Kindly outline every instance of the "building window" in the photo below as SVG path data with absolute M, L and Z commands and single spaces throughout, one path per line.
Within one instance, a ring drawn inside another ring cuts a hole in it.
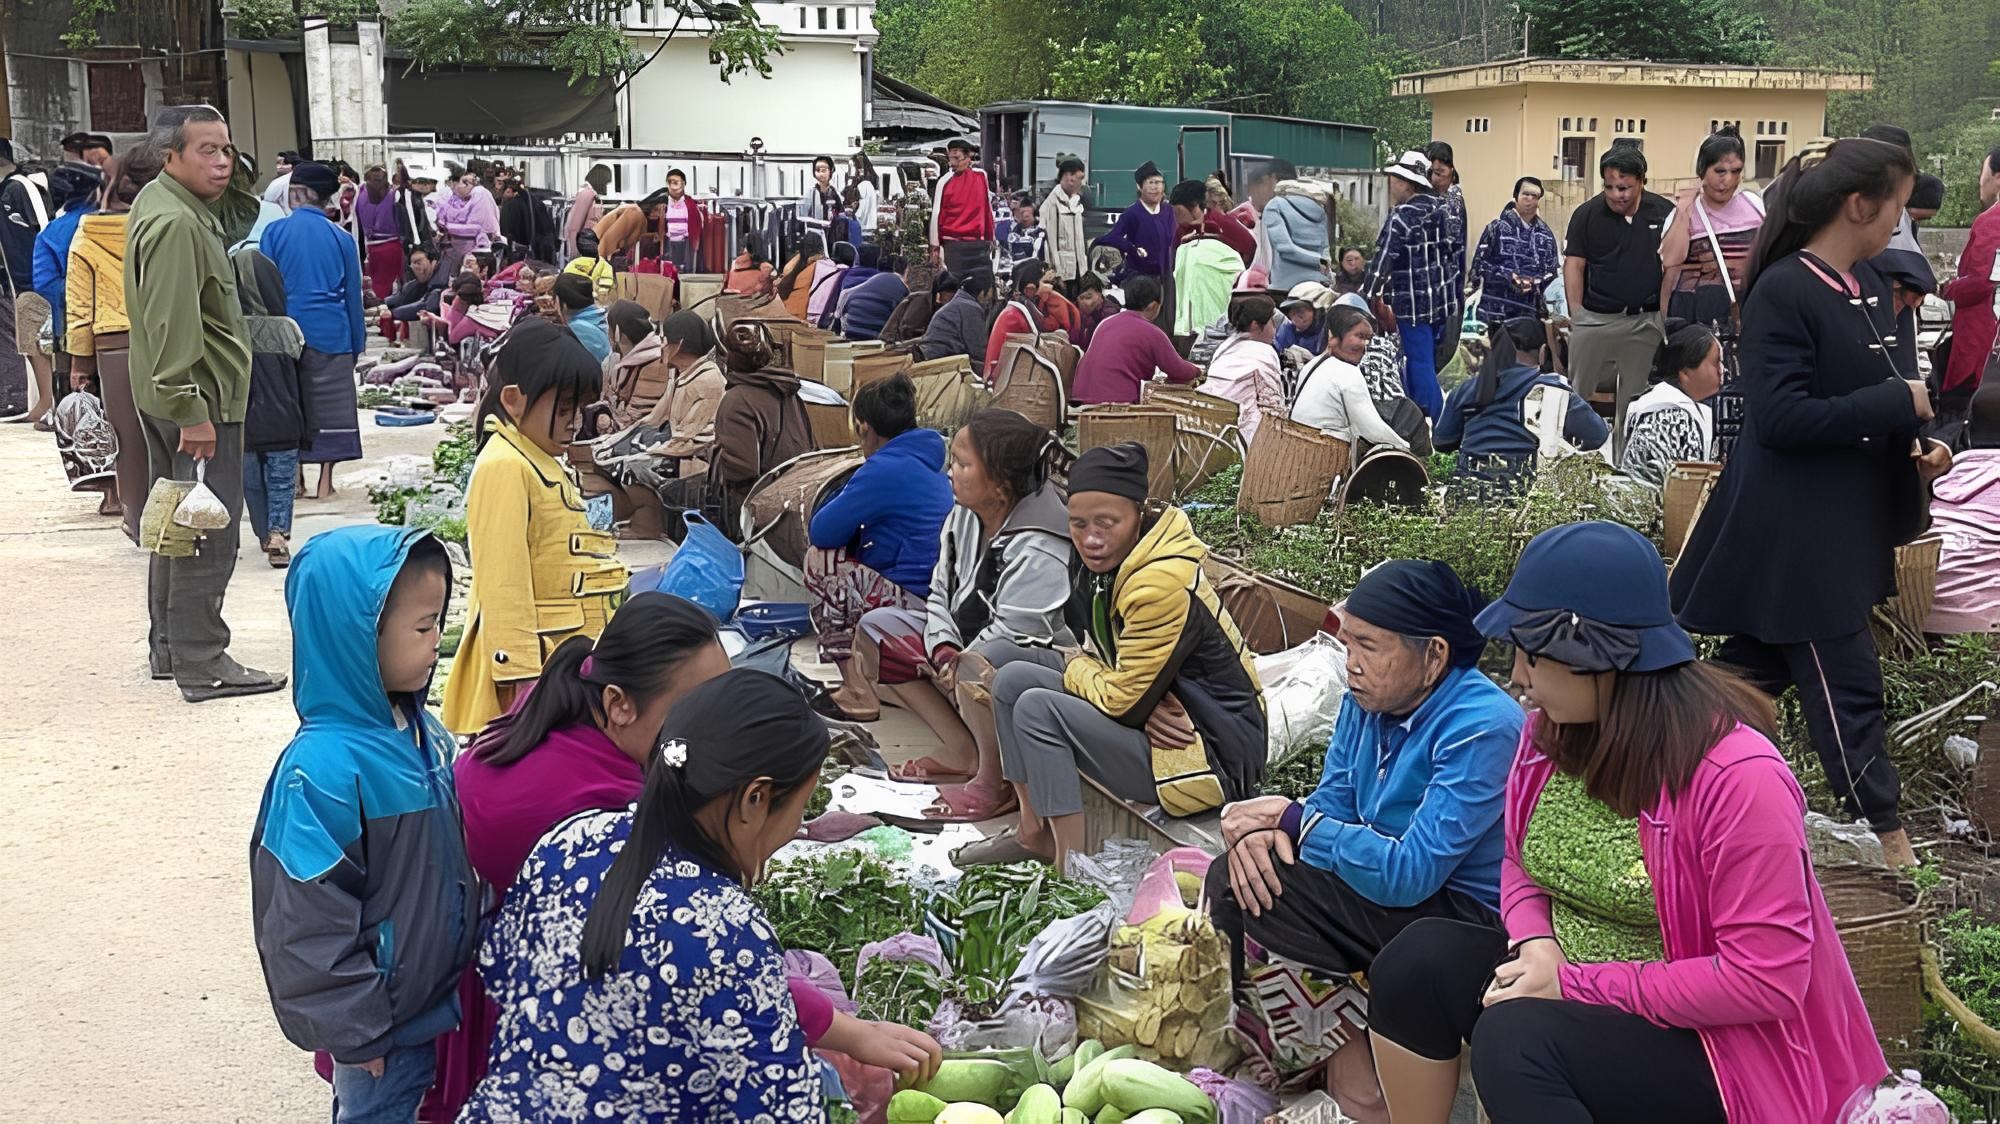
M 1614 132 L 1621 133 L 1625 131 L 1625 119 L 1621 118 L 1614 118 Z
M 1588 131 L 1595 133 L 1598 129 L 1598 119 L 1593 117 L 1589 119 Z
M 1784 160 L 1784 142 L 1776 140 L 1757 140 L 1755 144 L 1754 178 L 1761 180 L 1768 180 L 1775 177 Z
M 1566 132 L 1571 130 L 1572 122 L 1571 118 L 1565 117 L 1561 119 L 1560 129 Z
M 828 29 L 828 10 L 824 7 L 817 8 L 817 23 L 819 31 Z
M 799 26 L 801 30 L 807 29 L 808 23 L 808 10 L 802 6 L 799 10 Z
M 1639 119 L 1637 131 L 1642 133 L 1646 131 L 1647 127 L 1646 119 Z
M 1590 137 L 1567 137 L 1562 139 L 1559 160 L 1560 178 L 1572 182 L 1586 180 L 1595 170 L 1594 150 L 1596 142 Z
M 90 64 L 86 66 L 90 112 L 90 127 L 96 131 L 110 133 L 143 132 L 147 127 L 143 73 L 140 64 Z
M 847 9 L 843 7 L 836 9 L 836 23 L 837 29 L 845 30 L 847 25 Z

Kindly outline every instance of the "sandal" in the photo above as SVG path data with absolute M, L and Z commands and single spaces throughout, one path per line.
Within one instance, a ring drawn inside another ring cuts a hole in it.
M 286 536 L 273 531 L 266 539 L 263 547 L 270 565 L 277 569 L 287 568 L 291 559 L 289 544 Z
M 1019 801 L 1010 789 L 994 800 L 974 790 L 970 783 L 939 786 L 939 798 L 922 813 L 926 821 L 945 824 L 958 823 L 976 823 L 1000 817 L 1019 810 Z
M 1020 842 L 1016 828 L 1010 827 L 992 835 L 964 845 L 951 852 L 950 858 L 953 865 L 961 869 L 982 865 L 998 865 L 1023 861 L 1050 862 L 1048 858 L 1029 849 Z
M 828 691 L 822 691 L 811 696 L 809 704 L 815 712 L 826 718 L 852 723 L 871 723 L 880 719 L 879 707 L 874 713 L 865 714 L 846 711 L 836 700 L 833 693 Z
M 887 775 L 892 781 L 917 784 L 962 784 L 972 779 L 973 773 L 951 769 L 927 754 L 887 769 Z

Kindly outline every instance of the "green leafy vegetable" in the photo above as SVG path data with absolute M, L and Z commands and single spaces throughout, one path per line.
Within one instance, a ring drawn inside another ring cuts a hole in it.
M 854 851 L 837 851 L 773 865 L 753 895 L 776 930 L 778 945 L 788 950 L 816 951 L 830 958 L 844 980 L 852 979 L 861 945 L 916 928 L 922 915 L 914 887 L 887 864 Z
M 1018 966 L 1027 944 L 1052 922 L 1084 913 L 1106 900 L 1106 895 L 1095 886 L 1065 878 L 1041 862 L 1023 862 L 1003 865 L 977 867 L 965 873 L 957 885 L 938 900 L 931 917 L 952 939 L 946 942 L 953 973 L 950 990 L 971 1015 L 989 1012 L 1001 997 L 1001 987 Z

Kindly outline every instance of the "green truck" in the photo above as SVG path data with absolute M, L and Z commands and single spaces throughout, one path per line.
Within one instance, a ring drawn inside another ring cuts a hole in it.
M 1135 170 L 1149 160 L 1158 165 L 1169 181 L 1204 177 L 1218 168 L 1226 171 L 1239 198 L 1247 165 L 1273 157 L 1288 159 L 1306 173 L 1358 187 L 1365 181 L 1371 187 L 1380 159 L 1372 126 L 1205 110 L 1045 101 L 998 102 L 981 108 L 981 162 L 1013 189 L 1029 188 L 1039 195 L 1055 182 L 1057 160 L 1069 154 L 1081 158 L 1089 169 L 1085 189 L 1096 211 L 1119 211 L 1136 200 Z

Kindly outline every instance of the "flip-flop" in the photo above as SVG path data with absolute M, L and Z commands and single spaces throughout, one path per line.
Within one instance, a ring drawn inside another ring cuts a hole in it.
M 929 784 L 935 785 L 952 783 L 961 784 L 971 780 L 974 774 L 948 769 L 930 755 L 924 755 L 888 769 L 887 774 L 890 780 L 902 783 Z
M 969 783 L 939 786 L 939 799 L 924 811 L 924 820 L 941 824 L 982 822 L 1009 814 L 1019 809 L 1018 799 L 1008 790 L 992 808 L 985 807 L 971 800 Z
M 1009 827 L 995 834 L 961 846 L 951 853 L 951 864 L 961 869 L 981 865 L 997 865 L 1023 861 L 1048 862 L 1047 858 L 1030 850 L 1020 843 L 1016 828 Z

